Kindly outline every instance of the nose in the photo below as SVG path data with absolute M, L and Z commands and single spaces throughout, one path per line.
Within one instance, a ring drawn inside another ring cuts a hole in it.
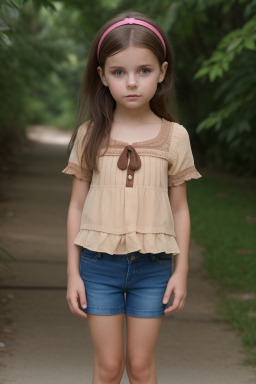
M 136 75 L 132 73 L 130 73 L 127 78 L 127 87 L 133 88 L 137 86 L 137 82 Z

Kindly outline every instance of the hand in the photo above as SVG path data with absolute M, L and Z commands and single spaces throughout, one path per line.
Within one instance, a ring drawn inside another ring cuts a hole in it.
M 165 304 L 169 301 L 172 291 L 174 294 L 174 299 L 172 304 L 164 310 L 165 314 L 172 313 L 176 312 L 180 310 L 184 307 L 187 294 L 187 272 L 176 270 L 172 275 L 167 285 L 165 293 L 163 299 L 163 303 Z
M 87 304 L 84 283 L 80 275 L 76 274 L 77 275 L 69 275 L 68 277 L 68 281 L 66 298 L 68 302 L 69 307 L 72 313 L 83 318 L 87 318 L 87 314 L 79 308 L 79 302 L 80 300 L 80 305 L 84 308 L 86 308 Z

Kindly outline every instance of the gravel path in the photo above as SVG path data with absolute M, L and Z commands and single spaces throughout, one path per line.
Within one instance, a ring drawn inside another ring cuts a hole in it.
M 0 214 L 3 219 L 0 224 L 0 242 L 17 260 L 9 263 L 13 271 L 0 271 L 0 295 L 2 311 L 0 325 L 2 330 L 0 340 L 5 346 L 0 349 L 1 384 L 57 384 L 92 383 L 93 349 L 86 320 L 77 317 L 70 312 L 65 298 L 66 292 L 66 216 L 71 190 L 72 178 L 60 173 L 66 164 L 65 146 L 60 144 L 67 142 L 67 138 L 49 130 L 44 130 L 40 127 L 32 127 L 29 133 L 31 139 L 23 149 L 18 172 L 11 176 L 3 175 L 1 182 Z M 256 372 L 254 368 L 241 365 L 245 356 L 240 339 L 215 311 L 217 300 L 217 287 L 207 276 L 202 267 L 202 249 L 191 239 L 190 256 L 190 267 L 188 283 L 188 296 L 184 309 L 172 315 L 165 316 L 161 330 L 157 351 L 157 366 L 158 384 L 248 384 L 256 383 Z M 129 381 L 125 370 L 121 383 L 128 384 Z M 48 144 L 55 137 L 55 144 Z M 41 142 L 34 141 L 40 135 Z

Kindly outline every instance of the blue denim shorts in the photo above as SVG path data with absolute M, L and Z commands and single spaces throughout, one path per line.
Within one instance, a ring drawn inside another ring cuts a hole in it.
M 95 251 L 86 248 L 82 248 L 80 266 L 80 274 L 85 286 L 86 297 L 87 301 L 87 308 L 82 310 L 87 313 L 102 315 L 113 315 L 123 313 L 133 316 L 147 318 L 157 317 L 165 315 L 164 310 L 168 304 L 163 304 L 162 302 L 166 287 L 172 274 L 172 253 L 167 254 L 163 252 L 155 254 L 151 253 L 142 254 L 138 251 L 120 255 L 116 254 L 112 255 L 107 253 Z

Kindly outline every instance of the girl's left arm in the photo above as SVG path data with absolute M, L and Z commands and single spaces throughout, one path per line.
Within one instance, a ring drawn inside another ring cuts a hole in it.
M 179 254 L 175 256 L 175 270 L 169 280 L 163 299 L 163 304 L 168 302 L 172 292 L 174 293 L 174 298 L 173 302 L 165 311 L 165 313 L 177 312 L 184 307 L 185 301 L 187 294 L 187 278 L 189 267 L 188 260 L 190 237 L 190 217 L 187 197 L 186 182 L 181 184 L 181 185 L 169 188 L 169 198 L 172 210 L 177 243 L 180 250 Z

